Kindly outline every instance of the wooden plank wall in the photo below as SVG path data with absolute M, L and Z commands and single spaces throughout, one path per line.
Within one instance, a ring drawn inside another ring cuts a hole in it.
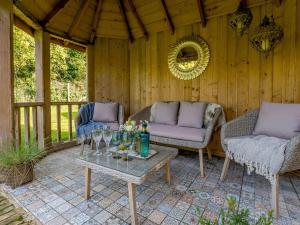
M 202 28 L 199 23 L 184 26 L 176 27 L 174 36 L 167 31 L 150 34 L 148 41 L 143 38 L 135 40 L 133 44 L 129 44 L 129 58 L 125 52 L 128 46 L 122 41 L 100 39 L 100 43 L 96 43 L 96 63 L 99 67 L 96 72 L 96 85 L 102 87 L 102 92 L 96 90 L 96 98 L 103 99 L 111 98 L 118 99 L 126 104 L 130 103 L 130 115 L 158 100 L 187 100 L 216 102 L 222 104 L 225 108 L 228 121 L 249 110 L 259 107 L 261 101 L 286 102 L 300 102 L 300 12 L 300 4 L 295 0 L 285 0 L 280 7 L 270 4 L 266 6 L 257 6 L 251 9 L 254 17 L 250 29 L 250 33 L 259 24 L 266 11 L 270 14 L 274 14 L 276 22 L 284 28 L 284 39 L 270 56 L 266 59 L 250 46 L 248 33 L 241 37 L 237 36 L 229 27 L 227 21 L 227 16 L 221 16 L 208 19 L 206 28 Z M 167 63 L 167 56 L 170 43 L 188 35 L 201 35 L 207 41 L 211 51 L 211 58 L 207 69 L 201 76 L 193 80 L 185 81 L 177 79 L 170 73 Z M 221 152 L 218 135 L 215 136 L 211 147 Z M 130 63 L 130 76 L 124 64 L 128 65 L 128 59 Z M 130 98 L 126 99 L 128 95 L 127 89 L 130 81 Z M 100 65 L 104 66 L 101 73 Z M 108 54 L 110 57 L 103 61 Z M 107 66 L 111 73 L 107 73 Z M 120 89 L 120 83 L 124 89 Z
M 95 101 L 116 101 L 122 103 L 125 107 L 125 113 L 127 117 L 130 113 L 129 108 L 129 102 L 130 100 L 129 95 L 130 91 L 129 82 L 129 50 L 128 48 L 129 44 L 127 40 L 117 39 L 97 38 L 95 45 Z

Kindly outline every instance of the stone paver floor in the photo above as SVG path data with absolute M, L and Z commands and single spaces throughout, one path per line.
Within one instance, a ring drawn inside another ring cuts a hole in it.
M 256 175 L 247 175 L 242 166 L 232 163 L 229 171 L 229 175 L 225 183 L 219 180 L 224 160 L 214 157 L 212 161 L 205 160 L 206 178 L 199 178 L 198 155 L 179 155 L 171 164 L 172 182 L 171 186 L 167 185 L 164 178 L 164 170 L 159 171 L 149 178 L 144 184 L 137 187 L 137 197 L 139 221 L 145 225 L 153 225 L 158 224 L 167 225 L 186 224 L 190 225 L 199 223 L 195 208 L 200 208 L 203 215 L 212 218 L 218 218 L 221 207 L 226 207 L 226 196 L 234 196 L 238 199 L 240 208 L 250 208 L 253 219 L 270 210 L 270 196 L 271 190 L 270 185 L 263 177 Z M 88 201 L 84 200 L 84 170 L 75 163 L 74 159 L 79 153 L 80 148 L 76 147 L 49 155 L 36 165 L 35 171 L 36 177 L 33 182 L 13 190 L 5 186 L 4 189 L 24 207 L 43 223 L 49 225 L 74 224 L 79 225 L 83 224 L 87 225 L 104 224 L 112 225 L 117 224 L 130 224 L 127 190 L 127 184 L 121 180 L 99 173 L 92 173 L 92 198 Z M 283 176 L 280 180 L 280 209 L 281 217 L 274 223 L 286 225 L 295 225 L 300 224 L 300 179 L 292 176 Z

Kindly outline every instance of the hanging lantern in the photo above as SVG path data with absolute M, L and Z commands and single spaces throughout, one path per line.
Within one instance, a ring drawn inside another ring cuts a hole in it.
M 253 16 L 249 8 L 247 8 L 245 1 L 241 1 L 237 10 L 229 16 L 229 24 L 233 30 L 237 32 L 238 34 L 242 36 L 244 33 L 249 27 L 252 21 Z
M 266 58 L 271 50 L 272 51 L 275 47 L 281 40 L 283 37 L 283 31 L 281 27 L 275 24 L 273 16 L 269 17 L 265 16 L 262 22 L 254 31 L 250 38 L 250 41 L 253 47 L 264 54 L 265 54 Z

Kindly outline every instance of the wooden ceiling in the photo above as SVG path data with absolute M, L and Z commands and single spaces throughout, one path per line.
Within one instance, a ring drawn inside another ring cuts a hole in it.
M 172 34 L 176 31 L 176 27 L 193 23 L 200 22 L 204 28 L 208 19 L 215 16 L 225 15 L 234 11 L 237 7 L 240 0 L 14 0 L 15 7 L 42 28 L 47 30 L 54 34 L 67 39 L 77 41 L 81 43 L 93 43 L 96 37 L 102 37 L 128 39 L 132 41 L 137 38 L 143 37 L 147 38 L 152 33 L 169 29 Z M 259 4 L 263 4 L 266 0 L 248 0 L 248 5 L 251 7 Z M 15 13 L 17 17 L 20 17 L 20 13 Z

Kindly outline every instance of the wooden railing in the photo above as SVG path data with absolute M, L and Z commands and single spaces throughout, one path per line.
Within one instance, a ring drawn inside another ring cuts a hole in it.
M 82 104 L 86 104 L 86 102 L 51 102 L 51 114 L 52 146 L 55 146 L 57 148 L 69 142 L 74 142 L 75 136 L 73 134 L 75 127 L 73 123 L 74 119 L 73 112 L 77 113 Z M 38 138 L 38 124 L 37 120 L 38 108 L 44 106 L 44 103 L 40 102 L 28 102 L 24 103 L 14 103 L 15 129 L 15 134 L 16 140 L 18 144 L 28 144 L 31 142 L 37 142 Z M 66 123 L 66 119 L 62 120 L 62 115 L 66 112 L 67 120 L 67 128 L 61 125 Z M 54 138 L 54 132 L 56 133 Z

